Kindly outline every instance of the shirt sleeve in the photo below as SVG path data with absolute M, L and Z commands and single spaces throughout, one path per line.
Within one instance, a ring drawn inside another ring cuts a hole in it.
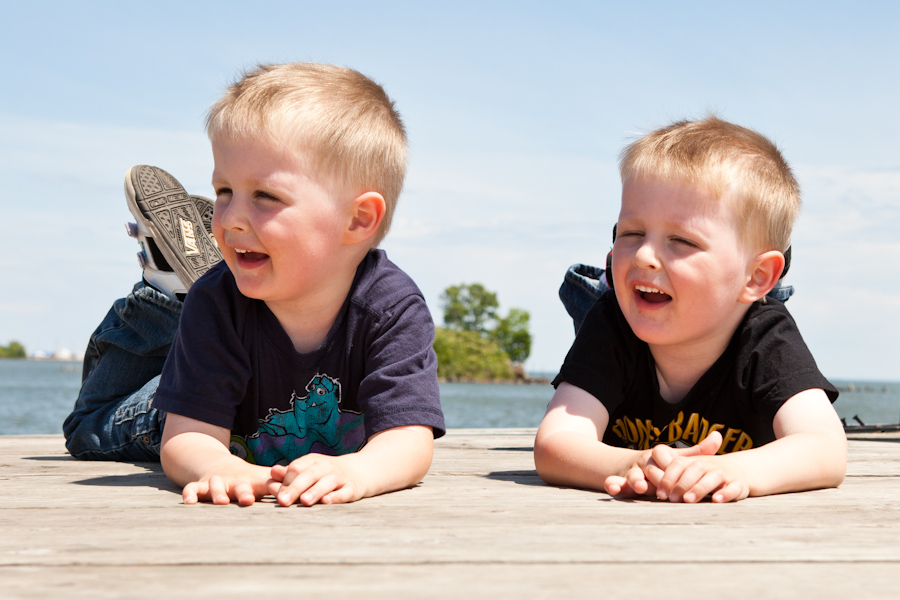
M 360 384 L 358 398 L 364 414 L 367 438 L 383 430 L 401 426 L 420 425 L 432 427 L 435 438 L 442 436 L 446 430 L 441 406 L 437 375 L 437 359 L 433 349 L 434 325 L 424 299 L 418 295 L 409 295 L 383 314 L 381 321 L 370 333 L 367 345 L 365 374 Z
M 748 319 L 748 326 L 743 333 L 742 348 L 749 353 L 741 379 L 740 385 L 749 391 L 757 410 L 772 419 L 784 403 L 796 394 L 811 389 L 822 389 L 832 403 L 838 398 L 838 391 L 820 372 L 812 355 L 805 343 L 793 318 L 782 303 L 762 305 L 759 311 Z
M 631 338 L 632 334 L 619 310 L 613 292 L 607 292 L 595 304 L 586 316 L 583 324 L 565 359 L 559 373 L 552 383 L 556 388 L 562 381 L 578 387 L 600 400 L 610 415 L 625 401 L 625 382 L 634 380 L 636 348 Z

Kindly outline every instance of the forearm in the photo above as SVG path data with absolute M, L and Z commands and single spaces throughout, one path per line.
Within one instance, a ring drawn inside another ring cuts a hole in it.
M 242 459 L 231 454 L 228 448 L 230 434 L 229 430 L 173 413 L 168 413 L 161 443 L 161 463 L 167 476 L 172 482 L 182 486 L 195 482 L 206 481 L 215 476 L 232 481 L 242 480 L 252 485 L 254 493 L 258 496 L 264 495 L 266 482 L 270 479 L 269 468 L 250 464 Z
M 786 436 L 758 448 L 704 459 L 712 459 L 719 463 L 726 472 L 734 473 L 748 485 L 750 497 L 839 486 L 845 477 L 847 452 L 846 439 L 841 432 L 803 432 Z
M 546 482 L 553 485 L 560 485 L 599 490 L 603 490 L 606 479 L 611 476 L 624 476 L 627 472 L 641 457 L 641 451 L 613 447 L 598 441 L 595 435 L 571 431 L 560 430 L 550 433 L 543 433 L 539 431 L 535 441 L 534 458 L 536 468 L 540 477 Z
M 345 464 L 349 476 L 356 486 L 360 499 L 414 486 L 422 480 L 431 464 L 433 453 L 433 433 L 430 427 L 412 426 L 395 428 L 381 432 L 371 437 L 363 448 L 358 452 L 339 457 Z
M 192 432 L 183 432 L 165 441 L 161 448 L 161 462 L 164 472 L 173 483 L 182 486 L 192 482 L 205 480 L 214 475 L 251 481 L 264 482 L 269 479 L 269 468 L 253 465 L 234 455 L 218 440 L 204 433 Z

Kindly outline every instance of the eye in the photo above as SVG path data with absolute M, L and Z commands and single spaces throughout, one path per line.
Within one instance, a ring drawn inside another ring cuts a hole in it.
M 326 393 L 326 391 L 322 388 L 320 388 L 316 390 L 316 393 L 320 396 L 324 396 Z
M 216 199 L 218 200 L 219 198 L 229 197 L 233 194 L 231 188 L 225 187 L 217 188 L 215 190 Z
M 254 194 L 255 198 L 260 200 L 279 203 L 282 201 L 279 198 L 272 194 L 261 190 L 257 190 Z
M 676 237 L 671 240 L 680 245 L 686 246 L 692 248 L 700 248 L 697 244 L 690 240 L 680 237 Z
M 616 239 L 625 238 L 638 238 L 643 236 L 645 232 L 638 230 L 626 230 L 617 234 Z

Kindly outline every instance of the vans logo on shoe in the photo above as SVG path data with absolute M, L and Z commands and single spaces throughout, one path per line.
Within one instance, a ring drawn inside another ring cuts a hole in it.
M 190 256 L 200 255 L 199 247 L 196 239 L 192 222 L 184 219 L 179 219 L 183 239 L 185 246 L 185 255 Z

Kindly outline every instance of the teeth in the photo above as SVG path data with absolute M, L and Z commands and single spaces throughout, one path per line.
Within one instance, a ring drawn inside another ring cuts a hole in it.
M 247 252 L 247 250 L 238 249 L 234 249 L 236 253 L 238 253 L 242 254 Z
M 662 294 L 663 292 L 661 290 L 654 288 L 641 285 L 635 285 L 635 289 L 641 292 Z

